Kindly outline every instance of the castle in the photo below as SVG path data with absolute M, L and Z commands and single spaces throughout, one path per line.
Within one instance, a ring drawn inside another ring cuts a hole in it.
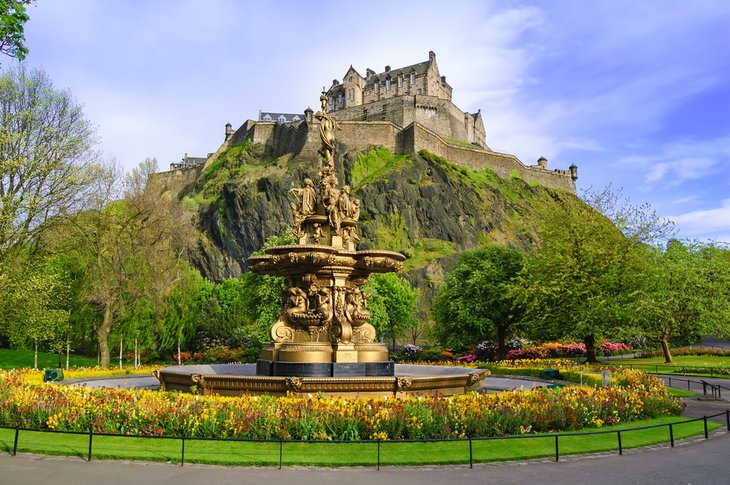
M 429 52 L 429 60 L 401 68 L 391 69 L 389 65 L 379 74 L 368 68 L 363 78 L 352 66 L 346 71 L 342 83 L 335 79 L 326 91 L 328 110 L 341 129 L 337 132 L 338 151 L 354 153 L 367 150 L 376 146 L 383 146 L 395 153 L 411 153 L 425 149 L 453 163 L 477 170 L 489 168 L 502 178 L 518 177 L 528 182 L 574 193 L 577 168 L 573 163 L 568 170 L 549 170 L 547 159 L 539 157 L 536 165 L 528 166 L 513 155 L 493 151 L 488 147 L 481 112 L 471 113 L 462 111 L 452 103 L 452 88 L 438 70 L 435 53 Z M 224 142 L 205 162 L 204 166 L 209 166 L 224 150 L 248 140 L 270 146 L 273 157 L 289 153 L 316 160 L 319 146 L 319 123 L 309 107 L 302 115 L 260 112 L 258 121 L 248 120 L 235 131 L 230 123 L 226 124 Z

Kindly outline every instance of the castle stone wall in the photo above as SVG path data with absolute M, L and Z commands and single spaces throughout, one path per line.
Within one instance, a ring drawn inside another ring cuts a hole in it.
M 470 146 L 457 144 L 443 138 L 438 132 L 466 132 L 474 117 L 461 111 L 448 101 L 429 96 L 413 96 L 396 98 L 373 104 L 385 109 L 379 116 L 393 108 L 393 112 L 416 119 L 403 129 L 400 124 L 388 119 L 382 120 L 371 119 L 371 113 L 363 111 L 374 105 L 355 106 L 339 112 L 340 117 L 345 110 L 352 116 L 359 115 L 369 120 L 338 120 L 340 129 L 336 134 L 339 149 L 352 153 L 366 151 L 376 146 L 383 146 L 395 153 L 417 152 L 425 149 L 453 163 L 477 170 L 489 168 L 501 177 L 506 179 L 516 176 L 528 182 L 575 193 L 576 189 L 569 170 L 550 170 L 537 166 L 526 166 L 514 155 L 499 153 L 477 145 Z M 207 167 L 224 150 L 248 140 L 270 146 L 272 150 L 272 155 L 277 157 L 292 152 L 298 157 L 315 160 L 321 143 L 318 123 L 303 121 L 292 123 L 258 122 L 248 121 L 231 136 L 206 163 Z M 197 176 L 195 170 L 187 170 L 189 183 L 193 182 Z M 171 177 L 182 180 L 178 174 Z
M 568 170 L 556 170 L 552 171 L 535 166 L 526 166 L 514 155 L 499 153 L 477 147 L 472 148 L 448 143 L 436 133 L 425 127 L 415 124 L 404 130 L 403 140 L 412 141 L 412 146 L 406 145 L 404 149 L 416 151 L 423 149 L 440 156 L 453 163 L 477 170 L 489 168 L 502 178 L 510 178 L 515 175 L 529 183 L 531 182 L 576 194 L 575 184 Z
M 173 198 L 178 197 L 181 191 L 195 182 L 202 172 L 203 168 L 202 165 L 194 168 L 180 169 L 173 170 L 157 173 L 151 175 L 155 182 L 159 181 L 162 185 L 164 191 L 168 191 Z

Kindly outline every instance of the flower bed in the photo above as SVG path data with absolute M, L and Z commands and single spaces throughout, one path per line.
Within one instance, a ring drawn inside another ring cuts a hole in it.
M 678 401 L 668 395 L 660 380 L 637 371 L 619 371 L 615 386 L 610 388 L 573 387 L 497 394 L 469 394 L 445 398 L 373 399 L 351 400 L 322 397 L 296 397 L 244 396 L 235 398 L 137 390 L 91 389 L 45 384 L 40 385 L 26 383 L 23 372 L 0 372 L 0 425 L 39 429 L 104 432 L 117 434 L 286 439 L 417 439 L 488 436 L 578 429 L 679 413 L 682 409 Z

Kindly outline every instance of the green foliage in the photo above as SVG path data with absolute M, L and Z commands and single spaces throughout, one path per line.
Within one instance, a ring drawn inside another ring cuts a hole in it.
M 646 247 L 642 284 L 633 301 L 634 322 L 642 329 L 643 335 L 662 344 L 666 362 L 672 361 L 669 345 L 670 340 L 679 337 L 708 335 L 725 336 L 730 335 L 730 251 L 712 244 L 702 243 L 684 243 L 672 239 L 664 249 Z
M 289 154 L 277 159 L 270 157 L 268 146 L 260 144 L 253 144 L 252 140 L 247 140 L 241 144 L 229 148 L 220 154 L 205 170 L 196 184 L 197 192 L 202 195 L 202 199 L 207 200 L 216 199 L 220 194 L 222 186 L 229 181 L 249 177 L 259 178 L 265 171 L 269 167 L 280 162 L 284 163 L 292 156 Z
M 250 333 L 260 344 L 269 340 L 269 328 L 277 319 L 282 307 L 282 296 L 286 290 L 285 279 L 279 276 L 264 275 L 251 272 L 246 272 L 241 278 L 243 285 L 242 301 L 243 305 L 241 316 L 245 325 L 250 328 Z M 297 240 L 288 228 L 285 233 L 279 236 L 272 236 L 267 239 L 261 251 L 253 254 L 260 254 L 267 248 L 275 246 L 296 244 Z
M 0 52 L 11 57 L 14 57 L 22 61 L 28 53 L 28 49 L 25 45 L 24 30 L 24 25 L 29 19 L 25 6 L 30 4 L 32 0 L 3 0 L 0 4 Z
M 51 261 L 40 261 L 27 260 L 25 264 L 6 276 L 5 284 L 2 290 L 4 303 L 0 309 L 0 332 L 8 337 L 12 346 L 18 348 L 30 348 L 34 346 L 57 353 L 61 352 L 70 336 L 69 313 L 69 289 L 66 276 L 60 268 L 54 266 Z
M 506 347 L 505 341 L 513 326 L 519 322 L 521 317 L 519 310 L 513 307 L 513 303 L 508 294 L 508 286 L 517 276 L 523 266 L 523 256 L 520 251 L 502 246 L 490 245 L 479 249 L 462 252 L 455 268 L 447 277 L 443 285 L 439 287 L 431 308 L 435 326 L 435 334 L 442 345 L 459 351 L 471 350 L 480 342 L 493 339 L 498 341 L 498 346 L 503 352 Z
M 56 89 L 46 74 L 40 70 L 28 70 L 23 64 L 0 75 L 0 207 L 0 265 L 16 256 L 28 245 L 49 229 L 60 217 L 78 210 L 80 203 L 96 173 L 92 164 L 96 155 L 93 151 L 94 129 L 85 117 L 81 106 L 76 103 L 69 92 Z
M 525 316 L 532 337 L 539 340 L 579 339 L 586 343 L 589 360 L 594 360 L 594 343 L 606 337 L 615 337 L 629 326 L 630 304 L 637 288 L 641 254 L 607 218 L 586 205 L 573 202 L 569 199 L 562 199 L 542 215 L 542 224 L 539 230 L 539 247 L 528 253 L 526 264 L 517 281 L 512 286 L 512 293 L 516 301 L 525 307 Z
M 381 338 L 389 338 L 393 344 L 408 328 L 416 327 L 419 323 L 415 316 L 417 299 L 419 293 L 417 289 L 412 288 L 409 282 L 393 273 L 372 274 L 362 290 L 371 294 L 367 302 L 367 307 L 371 314 L 371 324 L 375 327 L 376 331 Z
M 352 185 L 355 190 L 363 186 L 374 182 L 389 173 L 399 171 L 410 162 L 410 158 L 406 155 L 395 155 L 386 148 L 385 147 L 375 148 L 365 153 L 358 154 L 351 172 L 351 181 Z

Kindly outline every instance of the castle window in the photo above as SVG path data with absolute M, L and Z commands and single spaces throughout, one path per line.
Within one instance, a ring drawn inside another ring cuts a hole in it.
M 272 121 L 272 117 L 268 114 L 266 114 L 263 118 L 264 121 Z
M 413 85 L 415 84 L 416 75 L 415 72 L 411 72 L 410 77 L 410 84 Z
M 355 97 L 354 88 L 351 88 L 349 91 L 349 97 L 350 101 L 354 101 Z
M 389 77 L 386 81 L 386 87 L 387 91 L 390 91 L 391 89 L 391 80 Z
M 379 80 L 375 80 L 374 85 L 375 93 L 378 94 L 379 94 L 380 90 L 380 85 Z
M 292 121 L 299 121 L 301 118 L 297 115 L 295 115 L 292 119 Z
M 398 79 L 398 87 L 401 88 L 403 87 L 403 80 L 404 82 L 403 76 L 399 76 Z
M 417 94 L 420 95 L 422 94 L 422 89 L 420 88 L 417 89 Z
M 281 124 L 285 122 L 286 122 L 286 117 L 284 115 L 280 115 L 277 119 L 278 123 Z

